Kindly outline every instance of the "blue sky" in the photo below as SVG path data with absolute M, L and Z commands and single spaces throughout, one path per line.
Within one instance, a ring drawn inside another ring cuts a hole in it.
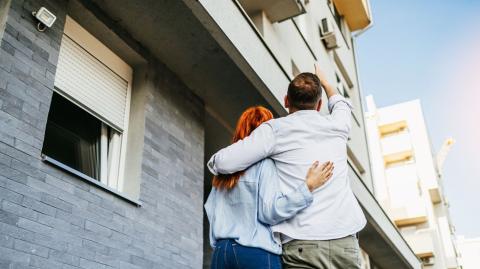
M 444 177 L 444 187 L 451 206 L 451 215 L 458 234 L 468 237 L 480 237 L 480 9 L 480 0 L 413 0 L 391 1 L 371 0 L 374 22 L 374 26 L 357 39 L 357 49 L 363 95 L 372 94 L 380 107 L 415 99 L 421 100 L 426 121 L 434 150 L 438 150 L 446 137 L 453 137 L 456 141 L 445 164 Z

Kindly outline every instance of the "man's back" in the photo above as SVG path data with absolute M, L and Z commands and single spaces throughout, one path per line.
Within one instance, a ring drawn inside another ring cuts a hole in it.
M 274 226 L 273 230 L 286 235 L 290 238 L 308 240 L 322 240 L 339 238 L 354 234 L 363 228 L 365 224 L 365 219 L 349 185 L 348 176 L 347 150 L 348 128 L 335 120 L 330 116 L 323 116 L 315 110 L 301 110 L 282 118 L 272 120 L 267 123 L 273 130 L 275 139 L 275 145 L 270 156 L 275 162 L 280 179 L 282 192 L 287 193 L 292 191 L 305 180 L 305 176 L 310 165 L 315 161 L 323 162 L 332 161 L 335 165 L 334 173 L 331 179 L 323 186 L 313 192 L 314 200 L 312 205 L 299 213 L 293 218 L 281 224 Z
M 351 190 L 348 179 L 347 151 L 346 146 L 350 129 L 350 122 L 351 106 L 341 95 L 333 95 L 329 100 L 330 115 L 323 116 L 315 110 L 301 110 L 293 113 L 286 117 L 272 120 L 261 125 L 248 137 L 229 146 L 216 153 L 208 162 L 208 166 L 212 173 L 228 174 L 243 170 L 263 159 L 269 157 L 274 160 L 281 180 L 281 187 L 284 192 L 290 192 L 304 181 L 309 166 L 315 161 L 323 162 L 332 161 L 335 166 L 333 177 L 323 186 L 314 192 L 314 200 L 313 204 L 288 221 L 273 227 L 275 231 L 285 235 L 289 238 L 303 240 L 329 240 L 343 237 L 357 233 L 365 226 L 366 221 L 362 211 Z

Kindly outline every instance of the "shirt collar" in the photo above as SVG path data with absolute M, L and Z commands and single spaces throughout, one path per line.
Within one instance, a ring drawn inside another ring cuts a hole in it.
M 299 115 L 303 115 L 315 113 L 319 113 L 317 112 L 319 111 L 312 109 L 308 110 L 299 110 L 295 112 L 288 115 L 288 116 Z

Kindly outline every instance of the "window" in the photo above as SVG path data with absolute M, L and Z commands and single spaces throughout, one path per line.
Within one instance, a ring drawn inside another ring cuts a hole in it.
M 122 135 L 115 130 L 59 94 L 55 92 L 52 98 L 47 124 L 43 149 L 44 154 L 94 179 L 113 187 L 119 184 L 113 184 L 118 176 L 114 167 L 119 165 L 113 163 L 117 160 L 115 152 L 118 152 L 120 146 L 115 138 Z
M 79 171 L 92 178 L 96 179 L 100 179 L 100 167 L 99 163 L 100 155 L 100 144 L 101 122 L 82 109 L 72 103 L 57 93 L 54 93 L 52 99 L 47 123 L 43 149 L 44 154 L 74 169 Z
M 55 88 L 48 117 L 42 153 L 46 156 L 84 178 L 100 183 L 116 191 L 123 192 L 123 166 L 125 157 L 129 109 L 130 90 L 132 78 L 132 69 L 104 45 L 69 17 L 67 17 L 64 34 L 61 44 L 55 80 Z

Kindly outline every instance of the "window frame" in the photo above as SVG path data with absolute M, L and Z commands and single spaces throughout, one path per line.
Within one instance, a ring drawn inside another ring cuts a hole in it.
M 127 82 L 123 130 L 120 130 L 101 117 L 95 114 L 93 110 L 74 98 L 71 97 L 54 87 L 54 91 L 77 106 L 90 114 L 101 122 L 102 126 L 106 126 L 119 133 L 120 139 L 117 143 L 119 143 L 119 154 L 116 162 L 118 167 L 114 167 L 116 171 L 116 178 L 111 182 L 107 179 L 101 177 L 97 180 L 56 160 L 50 156 L 45 155 L 42 149 L 42 160 L 58 167 L 62 169 L 102 188 L 140 207 L 140 202 L 129 197 L 128 193 L 124 191 L 125 181 L 125 176 L 126 156 L 128 137 L 132 90 L 133 76 L 133 68 L 111 50 L 103 43 L 85 29 L 79 24 L 67 15 L 63 35 L 74 41 L 97 60 Z M 108 169 L 108 160 L 105 162 L 100 160 L 101 169 L 107 169 L 107 178 L 111 169 Z M 102 140 L 102 133 L 98 138 Z M 111 141 L 107 137 L 108 145 Z M 107 152 L 107 159 L 110 152 Z M 107 168 L 103 167 L 106 163 Z

